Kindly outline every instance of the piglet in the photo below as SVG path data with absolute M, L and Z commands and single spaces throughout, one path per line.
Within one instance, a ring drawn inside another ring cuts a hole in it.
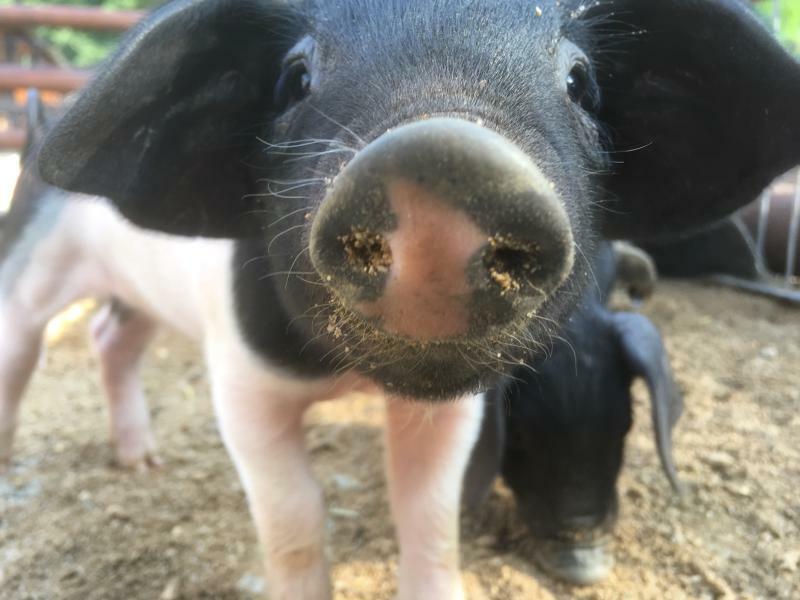
M 609 574 L 614 561 L 609 545 L 618 513 L 617 482 L 623 462 L 625 440 L 632 423 L 631 384 L 642 377 L 649 387 L 654 433 L 662 467 L 675 491 L 681 489 L 672 457 L 671 431 L 682 411 L 682 399 L 657 328 L 641 314 L 610 311 L 606 306 L 607 296 L 615 280 L 615 259 L 610 245 L 605 245 L 595 268 L 599 286 L 590 288 L 555 340 L 551 356 L 532 359 L 503 384 L 485 394 L 486 410 L 480 437 L 474 449 L 465 482 L 464 503 L 473 513 L 484 501 L 498 472 L 513 493 L 521 517 L 535 542 L 536 559 L 546 572 L 572 583 L 584 585 L 598 582 Z M 624 281 L 625 287 L 652 291 L 652 282 L 640 276 L 652 272 L 652 263 L 638 252 L 626 247 L 618 259 L 624 273 L 635 277 Z
M 242 481 L 260 539 L 272 600 L 321 600 L 331 597 L 325 551 L 325 505 L 303 441 L 303 415 L 311 404 L 361 388 L 387 397 L 386 438 L 391 507 L 399 541 L 400 600 L 460 600 L 464 594 L 459 571 L 458 516 L 463 474 L 480 427 L 483 401 L 475 396 L 548 341 L 593 281 L 590 272 L 600 237 L 646 237 L 702 225 L 743 205 L 775 175 L 800 160 L 799 66 L 739 0 L 480 1 L 458 0 L 178 0 L 164 4 L 135 28 L 27 160 L 0 242 L 0 460 L 9 460 L 20 397 L 34 367 L 46 321 L 72 300 L 89 296 L 107 303 L 93 329 L 111 413 L 112 433 L 121 460 L 138 466 L 157 462 L 138 370 L 141 356 L 159 325 L 169 325 L 203 347 L 222 436 Z

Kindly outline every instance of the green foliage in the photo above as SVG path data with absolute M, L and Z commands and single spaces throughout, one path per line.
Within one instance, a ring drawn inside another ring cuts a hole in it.
M 779 37 L 785 42 L 789 49 L 796 54 L 800 54 L 800 0 L 778 0 L 780 23 Z M 765 18 L 770 26 L 772 26 L 773 20 L 773 0 L 760 0 L 757 5 L 757 9 Z
M 115 48 L 120 34 L 111 32 L 95 32 L 74 30 L 69 28 L 52 28 L 40 27 L 35 30 L 36 36 L 43 40 L 57 52 L 67 62 L 77 67 L 91 67 L 105 58 Z M 45 4 L 62 5 L 95 6 L 111 9 L 146 9 L 158 4 L 160 0 L 22 0 L 18 2 L 11 0 L 0 0 L 0 5 L 16 3 L 27 5 L 41 5 Z

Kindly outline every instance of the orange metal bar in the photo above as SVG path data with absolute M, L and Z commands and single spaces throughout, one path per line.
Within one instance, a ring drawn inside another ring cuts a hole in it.
M 18 151 L 22 149 L 26 141 L 26 133 L 23 129 L 13 128 L 1 131 L 0 132 L 0 151 Z
M 144 11 L 105 10 L 99 8 L 60 6 L 9 6 L 0 8 L 0 27 L 61 26 L 81 29 L 104 30 L 125 30 L 131 27 L 143 17 Z
M 32 87 L 47 90 L 61 92 L 69 92 L 79 89 L 84 86 L 92 74 L 87 71 L 63 69 L 54 67 L 29 68 L 6 64 L 0 64 L 0 90 L 12 90 L 18 88 L 28 88 Z

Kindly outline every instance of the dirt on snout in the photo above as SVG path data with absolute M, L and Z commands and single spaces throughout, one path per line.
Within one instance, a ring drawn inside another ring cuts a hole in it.
M 621 517 L 615 541 L 617 566 L 609 582 L 589 588 L 570 588 L 549 578 L 528 560 L 526 539 L 507 493 L 499 485 L 480 520 L 464 520 L 463 571 L 470 600 L 548 599 L 553 598 L 616 599 L 800 598 L 800 311 L 703 284 L 663 283 L 645 310 L 662 327 L 687 406 L 675 436 L 677 465 L 690 490 L 685 498 L 674 497 L 660 471 L 649 424 L 649 408 L 644 386 L 636 385 L 636 424 L 629 439 L 627 462 L 620 486 Z M 87 349 L 84 317 L 77 310 L 52 339 L 46 363 L 34 379 L 25 402 L 13 471 L 0 479 L 0 598 L 19 600 L 106 600 L 249 599 L 268 586 L 261 578 L 258 551 L 241 488 L 220 441 L 210 407 L 207 384 L 197 350 L 180 339 L 165 333 L 152 347 L 143 372 L 165 464 L 161 470 L 144 474 L 123 472 L 110 466 L 106 414 L 95 363 Z M 327 494 L 329 547 L 336 600 L 387 600 L 393 597 L 397 549 L 388 510 L 381 455 L 382 405 L 373 399 L 358 396 L 317 406 L 309 416 L 308 439 L 316 469 Z
M 346 258 L 352 266 L 370 275 L 375 275 L 388 272 L 392 264 L 392 256 L 390 247 L 383 235 L 362 230 L 354 229 L 349 235 L 338 237 L 345 251 Z

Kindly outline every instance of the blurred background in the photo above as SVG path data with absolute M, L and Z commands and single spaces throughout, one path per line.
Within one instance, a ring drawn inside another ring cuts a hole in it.
M 116 43 L 118 35 L 111 33 L 86 32 L 64 27 L 36 27 L 32 33 L 36 38 L 46 43 L 60 62 L 78 67 L 90 67 L 103 59 Z M 778 32 L 779 36 L 794 53 L 800 52 L 800 0 L 759 0 L 753 3 L 766 22 Z M 63 5 L 100 7 L 111 10 L 124 10 L 149 9 L 162 3 L 164 0 L 0 0 L 0 5 Z
M 105 32 L 88 32 L 66 27 L 35 27 L 32 32 L 35 37 L 45 43 L 59 62 L 80 67 L 89 67 L 102 60 L 114 46 L 118 38 L 117 34 Z M 768 24 L 776 29 L 780 37 L 793 52 L 800 52 L 800 0 L 759 0 L 753 3 Z M 43 5 L 66 6 L 98 7 L 110 10 L 145 10 L 162 3 L 163 0 L 0 0 L 0 5 L 39 6 Z

